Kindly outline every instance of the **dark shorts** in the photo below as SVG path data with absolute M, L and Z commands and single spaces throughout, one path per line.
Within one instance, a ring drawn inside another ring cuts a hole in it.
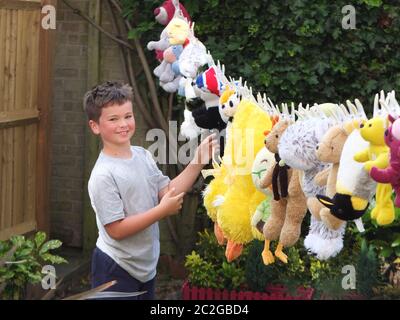
M 108 300 L 154 300 L 155 278 L 147 282 L 143 283 L 133 277 L 116 263 L 113 259 L 96 247 L 93 252 L 92 259 L 91 286 L 94 288 L 111 281 L 116 280 L 117 283 L 103 292 L 109 291 L 114 292 L 133 292 L 148 291 L 145 293 L 135 297 L 113 298 L 105 298 Z

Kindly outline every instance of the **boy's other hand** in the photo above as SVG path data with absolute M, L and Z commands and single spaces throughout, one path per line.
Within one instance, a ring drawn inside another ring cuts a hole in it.
M 175 188 L 171 188 L 162 198 L 159 205 L 166 213 L 166 215 L 172 215 L 178 213 L 178 212 L 182 207 L 183 199 L 185 192 L 183 192 L 177 195 L 175 195 Z
M 211 159 L 212 159 L 213 153 L 218 151 L 219 147 L 218 141 L 216 132 L 214 133 L 204 139 L 201 143 L 196 150 L 194 160 L 193 158 L 193 163 L 196 164 L 200 164 L 204 165 L 208 164 Z

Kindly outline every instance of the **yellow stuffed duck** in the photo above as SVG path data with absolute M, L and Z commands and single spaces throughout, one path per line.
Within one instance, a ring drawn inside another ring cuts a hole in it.
M 240 256 L 243 246 L 254 238 L 253 233 L 254 231 L 251 225 L 251 218 L 257 206 L 265 199 L 265 195 L 261 192 L 257 190 L 252 181 L 252 167 L 256 154 L 263 148 L 264 134 L 264 130 L 270 130 L 272 126 L 271 120 L 267 113 L 262 110 L 257 104 L 251 93 L 243 94 L 243 98 L 238 106 L 229 132 L 222 163 L 227 169 L 227 175 L 224 177 L 228 187 L 223 197 L 223 203 L 218 207 L 217 214 L 217 222 L 227 240 L 226 257 L 229 262 Z

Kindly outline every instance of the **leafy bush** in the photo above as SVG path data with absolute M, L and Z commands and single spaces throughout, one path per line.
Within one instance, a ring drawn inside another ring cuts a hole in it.
M 219 246 L 213 234 L 207 230 L 199 233 L 199 240 L 196 246 L 196 250 L 186 257 L 185 265 L 189 272 L 189 281 L 191 285 L 202 287 L 224 289 L 246 289 L 263 292 L 269 284 L 278 284 L 286 286 L 289 292 L 294 292 L 299 286 L 316 288 L 330 297 L 343 297 L 347 292 L 342 288 L 341 283 L 343 276 L 341 272 L 343 266 L 350 264 L 358 268 L 357 260 L 360 255 L 360 246 L 356 244 L 348 245 L 338 256 L 325 261 L 320 261 L 308 254 L 304 248 L 302 238 L 295 246 L 285 250 L 288 256 L 289 264 L 284 264 L 278 260 L 273 264 L 265 266 L 260 255 L 264 247 L 263 241 L 253 240 L 243 251 L 242 255 L 231 263 L 227 263 L 224 255 L 225 247 Z
M 189 272 L 189 282 L 193 285 L 201 287 L 205 287 L 223 289 L 225 288 L 229 290 L 238 289 L 245 283 L 245 276 L 244 265 L 247 254 L 247 249 L 244 249 L 241 257 L 230 263 L 227 263 L 224 253 L 226 248 L 217 244 L 214 234 L 206 229 L 204 231 L 199 233 L 199 239 L 196 245 L 197 252 L 193 251 L 190 255 L 186 256 L 185 266 Z
M 344 16 L 341 9 L 350 2 L 344 0 L 334 1 L 325 0 L 313 1 L 303 0 L 259 1 L 243 2 L 232 0 L 223 1 L 207 0 L 203 1 L 183 1 L 194 21 L 197 35 L 205 44 L 216 59 L 220 59 L 225 64 L 227 74 L 236 77 L 243 76 L 255 89 L 265 92 L 276 102 L 291 101 L 307 103 L 322 102 L 343 102 L 347 99 L 361 98 L 364 103 L 372 105 L 373 95 L 381 89 L 397 89 L 400 85 L 400 53 L 396 48 L 400 46 L 400 18 L 400 8 L 395 0 L 372 1 L 358 0 L 351 2 L 356 11 L 356 30 L 344 30 L 341 23 Z
M 362 241 L 361 251 L 358 259 L 357 266 L 357 288 L 359 293 L 366 297 L 372 297 L 373 293 L 373 289 L 378 285 L 379 281 L 379 263 L 375 252 L 373 246 L 368 246 L 366 241 Z
M 380 90 L 391 90 L 400 87 L 400 51 L 395 48 L 400 47 L 400 8 L 397 0 L 355 0 L 351 2 L 356 11 L 356 30 L 343 30 L 342 25 L 343 14 L 341 9 L 350 3 L 345 0 L 332 1 L 328 0 L 311 1 L 305 0 L 258 1 L 243 2 L 232 0 L 221 1 L 213 0 L 182 0 L 194 22 L 196 36 L 205 44 L 215 59 L 225 64 L 227 75 L 234 77 L 242 76 L 255 90 L 265 92 L 276 102 L 290 101 L 307 103 L 322 102 L 343 102 L 347 99 L 360 98 L 366 107 L 372 107 L 373 95 Z M 126 16 L 132 17 L 135 29 L 131 34 L 140 39 L 144 46 L 147 41 L 157 39 L 163 27 L 154 23 L 153 10 L 162 2 L 154 1 L 121 0 Z M 146 51 L 150 61 L 156 63 L 152 53 Z
M 264 243 L 260 241 L 254 240 L 249 246 L 249 253 L 246 259 L 245 271 L 247 284 L 251 290 L 263 292 L 268 284 L 282 284 L 291 289 L 295 289 L 299 286 L 306 286 L 310 284 L 310 280 L 307 274 L 305 276 L 305 267 L 304 260 L 300 256 L 300 250 L 296 247 L 289 248 L 287 251 L 288 259 L 290 263 L 286 265 L 278 260 L 272 264 L 267 266 L 262 262 L 261 254 L 264 248 Z
M 360 234 L 353 229 L 353 233 L 355 233 L 358 238 L 365 238 L 372 247 L 376 250 L 379 257 L 384 260 L 389 262 L 393 262 L 396 258 L 400 258 L 400 208 L 395 208 L 396 213 L 396 217 L 395 221 L 391 224 L 386 226 L 381 226 L 377 225 L 376 221 L 370 218 L 370 211 L 373 207 L 373 203 L 369 209 L 367 213 L 363 216 L 363 220 L 365 228 L 365 233 Z
M 41 272 L 43 266 L 47 263 L 55 264 L 66 263 L 65 259 L 57 255 L 52 254 L 50 251 L 58 248 L 63 244 L 58 240 L 50 240 L 46 242 L 46 234 L 43 232 L 37 232 L 33 239 L 27 239 L 23 236 L 14 236 L 6 241 L 0 241 L 0 286 L 4 290 L 0 290 L 0 297 L 3 299 L 20 299 L 24 297 L 25 290 L 28 283 L 33 284 L 39 283 L 42 279 L 43 274 Z
M 190 255 L 186 256 L 185 266 L 189 271 L 189 282 L 193 285 L 199 286 L 200 287 L 219 288 L 223 285 L 218 281 L 218 276 L 217 267 L 210 262 L 205 261 L 200 255 L 193 251 Z

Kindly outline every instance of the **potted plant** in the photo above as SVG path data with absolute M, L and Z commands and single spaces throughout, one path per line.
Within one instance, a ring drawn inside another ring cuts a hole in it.
M 63 244 L 58 240 L 52 240 L 46 241 L 46 234 L 38 231 L 32 239 L 27 239 L 22 235 L 12 236 L 8 241 L 0 241 L 0 299 L 10 299 L 15 300 L 27 298 L 28 291 L 32 286 L 41 282 L 43 276 L 42 271 L 43 266 L 49 264 L 53 265 L 68 262 L 63 258 L 50 252 L 58 248 Z

